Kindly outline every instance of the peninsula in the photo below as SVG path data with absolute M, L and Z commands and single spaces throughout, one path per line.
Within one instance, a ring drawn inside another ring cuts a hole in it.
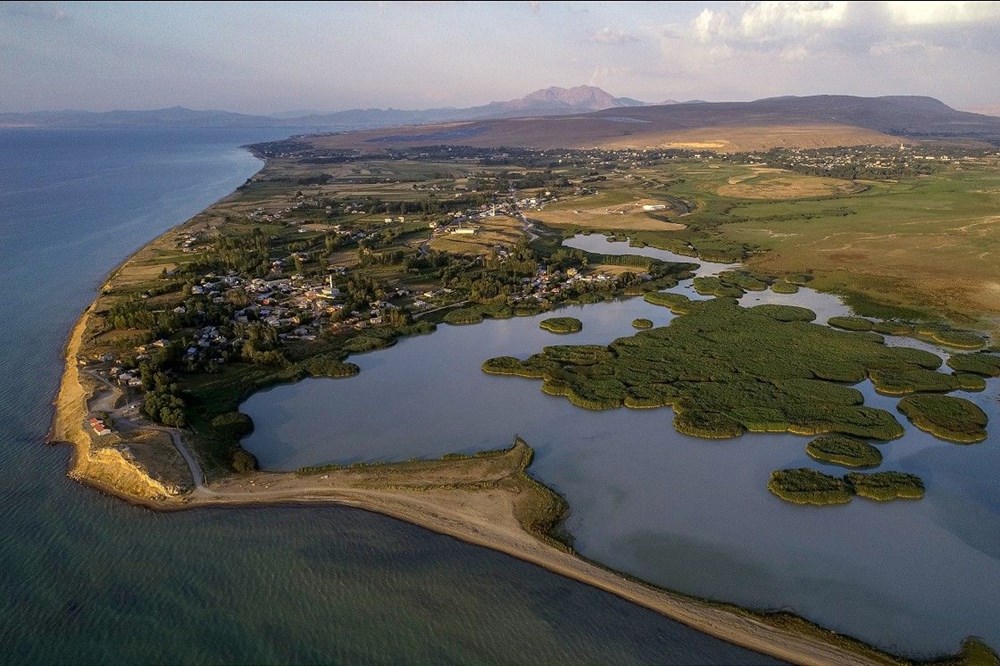
M 552 392 L 586 408 L 679 406 L 678 428 L 713 437 L 778 427 L 802 433 L 834 432 L 886 440 L 902 432 L 893 414 L 860 406 L 855 390 L 832 382 L 872 380 L 880 391 L 914 395 L 905 414 L 936 435 L 955 432 L 948 415 L 971 413 L 966 399 L 940 395 L 1000 375 L 1000 362 L 990 341 L 1000 310 L 989 270 L 966 259 L 992 227 L 968 220 L 988 215 L 995 198 L 974 194 L 994 186 L 1000 158 L 990 148 L 882 145 L 719 154 L 683 149 L 506 149 L 424 145 L 371 151 L 331 147 L 329 137 L 300 137 L 251 147 L 267 164 L 234 194 L 148 244 L 116 269 L 71 332 L 50 440 L 75 447 L 70 476 L 130 501 L 163 511 L 218 505 L 326 502 L 372 510 L 520 558 L 621 596 L 718 637 L 795 663 L 897 663 L 906 661 L 786 614 L 757 613 L 663 590 L 604 568 L 577 555 L 561 536 L 564 500 L 530 476 L 531 447 L 517 437 L 510 449 L 410 462 L 322 466 L 284 473 L 263 471 L 239 442 L 254 427 L 238 406 L 259 389 L 310 376 L 348 379 L 359 371 L 350 355 L 391 346 L 399 337 L 432 333 L 436 326 L 544 313 L 563 305 L 642 295 L 674 312 L 675 324 L 657 329 L 637 320 L 637 336 L 604 346 L 553 346 L 527 361 L 492 359 L 484 370 L 541 378 Z M 805 340 L 803 348 L 827 350 L 807 363 L 790 356 L 765 393 L 737 379 L 755 359 L 741 338 L 733 358 L 690 344 L 694 330 L 737 332 L 748 317 L 763 337 Z M 841 292 L 873 330 L 833 330 L 786 306 L 741 309 L 730 299 L 754 290 L 787 291 L 805 285 Z M 953 207 L 931 221 L 895 218 L 883 232 L 908 257 L 880 263 L 852 249 L 872 217 L 928 197 Z M 594 230 L 691 257 L 678 262 L 586 252 L 561 246 L 565 237 Z M 643 357 L 645 346 L 669 343 L 689 354 L 669 370 L 650 366 L 624 380 L 620 359 Z M 743 262 L 745 268 L 695 281 L 697 292 L 715 297 L 698 305 L 663 291 L 693 277 L 699 261 Z M 888 330 L 951 345 L 950 375 L 929 354 L 882 345 Z M 929 234 L 950 239 L 948 264 L 920 265 L 920 249 Z M 801 257 L 776 230 L 805 219 L 816 220 L 798 234 L 795 248 L 810 248 Z M 971 639 L 956 659 L 995 658 L 989 648 Z M 559 333 L 579 330 L 578 321 L 559 317 L 545 327 Z M 956 299 L 946 285 L 957 278 L 979 287 Z M 962 430 L 960 441 L 975 441 L 986 420 Z M 822 409 L 797 397 L 821 389 Z M 703 378 L 684 374 L 696 365 L 709 374 Z M 826 233 L 834 222 L 841 231 L 835 242 Z

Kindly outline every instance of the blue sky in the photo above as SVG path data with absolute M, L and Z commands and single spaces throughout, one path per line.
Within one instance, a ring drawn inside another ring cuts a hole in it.
M 323 111 L 371 107 L 420 108 L 475 105 L 518 97 L 547 86 L 598 85 L 613 94 L 652 102 L 673 100 L 741 101 L 782 94 L 928 94 L 960 109 L 1000 111 L 1000 2 L 855 3 L 851 2 L 558 2 L 142 3 L 3 2 L 0 11 L 0 112 L 52 109 L 146 109 L 170 106 L 266 113 L 299 109 Z

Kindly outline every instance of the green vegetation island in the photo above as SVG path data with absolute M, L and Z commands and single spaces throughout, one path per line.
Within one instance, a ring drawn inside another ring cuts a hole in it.
M 50 440 L 75 445 L 70 476 L 128 500 L 161 510 L 221 505 L 317 501 L 361 506 L 513 555 L 633 601 L 727 640 L 797 663 L 900 663 L 904 661 L 786 614 L 763 614 L 679 595 L 612 572 L 575 554 L 560 533 L 565 501 L 530 477 L 531 448 L 519 439 L 507 450 L 428 461 L 266 472 L 239 442 L 254 426 L 237 408 L 247 397 L 266 387 L 310 377 L 349 378 L 359 372 L 350 355 L 389 347 L 403 336 L 431 334 L 439 324 L 474 325 L 484 319 L 536 315 L 567 305 L 635 296 L 669 309 L 674 318 L 664 327 L 636 319 L 636 334 L 601 345 L 553 345 L 526 359 L 486 359 L 484 372 L 541 379 L 543 391 L 588 409 L 672 407 L 677 430 L 701 438 L 734 438 L 746 432 L 830 433 L 885 442 L 904 432 L 893 414 L 866 406 L 853 384 L 869 378 L 880 393 L 903 396 L 899 409 L 919 427 L 950 441 L 978 441 L 986 422 L 971 402 L 945 394 L 1000 375 L 1000 361 L 989 341 L 1000 307 L 987 287 L 992 276 L 967 259 L 978 251 L 979 227 L 947 246 L 947 256 L 926 264 L 925 249 L 988 210 L 988 199 L 976 193 L 995 186 L 998 157 L 975 146 L 948 150 L 962 161 L 940 160 L 941 147 L 770 150 L 705 156 L 689 150 L 540 150 L 428 146 L 370 151 L 329 147 L 329 137 L 298 137 L 250 147 L 266 165 L 233 194 L 149 243 L 112 272 L 70 336 Z M 769 487 L 780 496 L 891 499 L 923 496 L 921 480 L 903 472 L 851 473 L 840 479 L 780 470 Z M 783 305 L 739 306 L 735 299 L 749 291 L 791 293 L 806 285 L 842 295 L 858 315 L 820 326 L 809 309 Z M 692 258 L 684 263 L 563 248 L 565 237 L 593 231 Z M 875 257 L 837 256 L 833 249 L 869 233 L 876 217 L 897 254 Z M 945 373 L 936 354 L 886 345 L 882 336 L 904 334 L 956 348 Z M 742 263 L 744 267 L 694 279 L 698 260 Z M 691 278 L 704 302 L 663 291 Z M 545 330 L 571 333 L 580 320 L 554 316 Z M 995 654 L 973 639 L 955 659 Z M 937 203 L 934 216 L 914 219 L 912 211 L 928 200 Z M 960 298 L 944 286 L 957 280 L 970 287 Z M 834 462 L 864 455 L 838 453 L 822 452 Z
M 877 501 L 888 501 L 896 499 L 921 499 L 925 494 L 923 482 L 915 475 L 891 471 L 870 473 L 853 472 L 839 478 L 806 468 L 778 470 L 773 472 L 768 483 L 768 489 L 783 500 L 796 504 L 825 505 L 847 504 L 855 495 Z
M 806 446 L 806 453 L 811 457 L 820 461 L 847 467 L 878 467 L 882 461 L 882 454 L 877 448 L 861 439 L 842 435 L 826 435 L 814 439 Z
M 542 320 L 539 325 L 543 330 L 558 334 L 567 334 L 581 331 L 583 327 L 582 323 L 579 319 L 571 317 L 553 317 Z

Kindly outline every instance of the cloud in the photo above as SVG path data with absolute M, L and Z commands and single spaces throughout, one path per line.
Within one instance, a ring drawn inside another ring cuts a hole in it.
M 785 43 L 806 37 L 816 32 L 843 24 L 846 20 L 848 3 L 844 2 L 759 2 L 747 6 L 740 15 L 727 10 L 714 11 L 706 8 L 694 19 L 692 27 L 696 37 L 701 43 L 722 42 L 734 46 L 742 45 L 747 46 Z
M 619 45 L 633 43 L 640 41 L 638 36 L 634 34 L 606 27 L 590 36 L 589 40 L 596 43 L 608 45 Z
M 929 53 L 944 48 L 975 48 L 993 51 L 1000 47 L 1000 2 L 802 2 L 767 1 L 713 9 L 705 8 L 689 25 L 689 35 L 716 54 L 726 52 L 719 47 L 725 46 L 735 54 L 751 52 L 769 53 L 786 60 L 865 52 L 876 55 L 921 48 Z
M 610 67 L 598 65 L 595 69 L 588 82 L 588 85 L 597 87 L 601 87 L 606 84 L 610 76 Z
M 541 7 L 541 2 L 537 0 L 533 0 L 528 3 L 530 12 L 537 15 L 540 11 Z
M 891 2 L 885 4 L 888 16 L 894 24 L 907 26 L 925 26 L 975 23 L 1000 20 L 1000 2 Z

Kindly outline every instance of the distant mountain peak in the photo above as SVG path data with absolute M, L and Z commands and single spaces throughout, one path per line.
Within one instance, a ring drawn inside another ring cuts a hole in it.
M 642 106 L 646 104 L 630 98 L 617 98 L 598 87 L 587 85 L 582 85 L 570 88 L 554 86 L 535 91 L 523 97 L 505 102 L 495 102 L 488 106 L 500 107 L 514 111 L 537 109 L 553 109 L 564 108 L 582 111 L 594 111 L 627 106 Z

